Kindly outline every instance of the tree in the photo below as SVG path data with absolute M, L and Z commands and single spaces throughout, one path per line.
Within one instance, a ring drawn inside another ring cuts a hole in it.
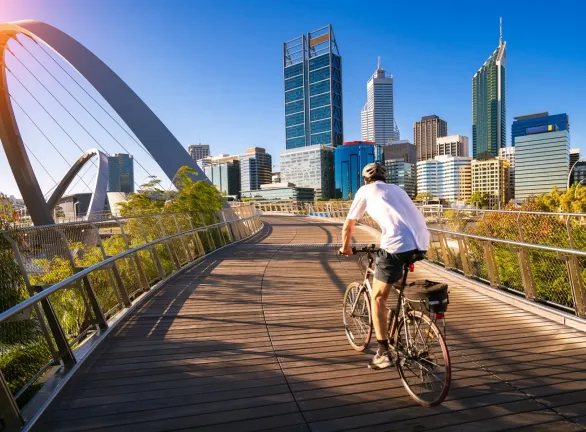
M 207 221 L 212 221 L 214 213 L 222 208 L 223 200 L 221 195 L 214 185 L 200 180 L 194 180 L 198 174 L 191 168 L 184 166 L 177 171 L 175 180 L 178 190 L 166 190 L 161 187 L 161 181 L 155 177 L 151 176 L 148 182 L 142 185 L 140 191 L 129 196 L 127 201 L 119 205 L 121 214 L 125 216 L 170 212 L 201 213 Z
M 425 192 L 421 193 L 418 193 L 416 197 L 415 198 L 416 201 L 427 201 L 431 197 L 429 192 Z
M 59 205 L 57 205 L 54 210 L 54 213 L 55 219 L 61 219 L 65 218 L 65 214 L 63 208 Z
M 467 202 L 471 205 L 477 208 L 481 208 L 484 209 L 488 207 L 489 201 L 489 197 L 488 193 L 483 193 L 479 191 L 475 191 L 470 197 Z

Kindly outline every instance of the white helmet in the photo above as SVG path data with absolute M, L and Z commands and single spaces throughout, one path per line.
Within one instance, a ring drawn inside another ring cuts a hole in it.
M 377 162 L 369 164 L 365 166 L 362 172 L 362 176 L 366 181 L 370 180 L 374 177 L 380 177 L 385 178 L 386 170 L 385 166 Z

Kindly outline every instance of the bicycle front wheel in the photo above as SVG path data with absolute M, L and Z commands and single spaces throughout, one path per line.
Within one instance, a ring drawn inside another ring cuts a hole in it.
M 357 351 L 364 351 L 368 345 L 370 341 L 372 333 L 372 320 L 370 300 L 367 289 L 361 284 L 354 282 L 348 286 L 344 297 L 343 308 L 343 315 L 345 332 L 351 346 Z
M 441 404 L 448 394 L 451 378 L 451 365 L 448 351 L 443 337 L 437 325 L 425 314 L 415 311 L 410 311 L 406 319 L 401 319 L 398 326 L 396 344 L 398 356 L 397 363 L 397 368 L 404 386 L 413 399 L 422 406 L 431 407 Z

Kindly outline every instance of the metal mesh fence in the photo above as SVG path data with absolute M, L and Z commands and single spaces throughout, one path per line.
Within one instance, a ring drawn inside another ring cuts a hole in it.
M 61 366 L 59 361 L 91 335 L 107 326 L 107 320 L 152 286 L 156 282 L 209 251 L 251 234 L 260 227 L 259 223 L 234 218 L 254 216 L 256 212 L 252 206 L 238 208 L 237 212 L 230 211 L 203 216 L 190 214 L 166 214 L 38 227 L 29 227 L 0 232 L 0 313 L 12 308 L 37 293 L 81 271 L 89 272 L 23 311 L 0 322 L 0 370 L 19 406 L 24 406 L 42 386 L 44 375 Z M 118 258 L 91 271 L 85 270 L 130 249 L 176 234 L 174 237 Z M 194 232 L 194 227 L 217 222 L 226 222 Z

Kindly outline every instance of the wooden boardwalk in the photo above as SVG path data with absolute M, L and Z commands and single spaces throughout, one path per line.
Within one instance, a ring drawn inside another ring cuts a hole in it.
M 353 260 L 337 257 L 331 248 L 302 245 L 339 242 L 341 225 L 298 217 L 266 216 L 264 230 L 253 239 L 213 254 L 155 294 L 141 309 L 114 331 L 90 357 L 37 423 L 33 431 L 70 431 L 95 430 L 143 432 L 184 430 L 235 431 L 275 430 L 284 431 L 327 431 L 350 430 L 381 431 L 498 431 L 502 430 L 553 431 L 586 430 L 586 335 L 490 298 L 470 289 L 468 283 L 420 263 L 415 278 L 426 277 L 450 282 L 447 338 L 453 362 L 453 381 L 448 399 L 438 408 L 425 409 L 413 403 L 404 390 L 395 369 L 371 373 L 366 366 L 372 352 L 358 353 L 349 348 L 342 326 L 341 302 L 345 286 L 361 276 Z M 371 232 L 358 230 L 356 242 L 375 242 Z

